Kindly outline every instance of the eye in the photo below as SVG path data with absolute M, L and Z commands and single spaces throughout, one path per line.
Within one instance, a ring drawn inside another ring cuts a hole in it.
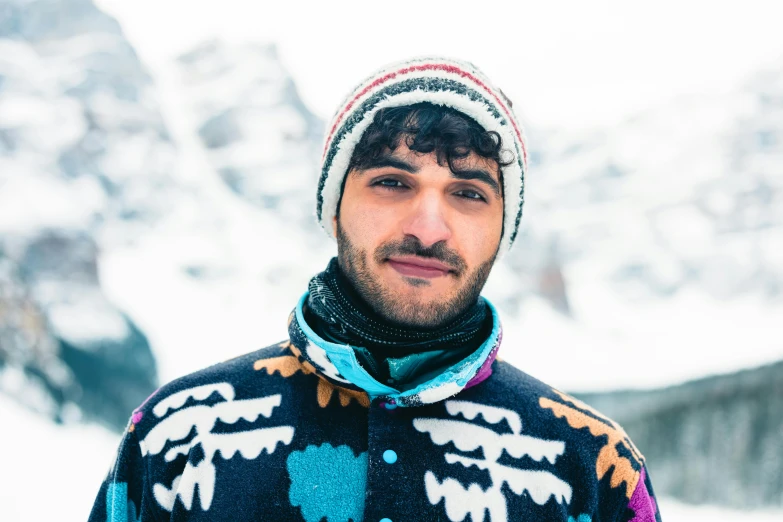
M 482 201 L 486 201 L 486 199 L 479 193 L 473 190 L 463 189 L 454 193 L 458 196 L 469 200 Z
M 402 182 L 396 179 L 390 178 L 382 178 L 384 179 L 377 180 L 372 183 L 372 186 L 378 186 L 391 189 L 403 188 L 406 186 Z

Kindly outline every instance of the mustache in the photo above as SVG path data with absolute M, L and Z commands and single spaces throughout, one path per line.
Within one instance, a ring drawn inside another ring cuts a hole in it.
M 376 262 L 379 264 L 383 262 L 388 258 L 397 255 L 409 255 L 435 259 L 449 266 L 460 276 L 467 268 L 466 262 L 453 250 L 447 247 L 445 242 L 438 242 L 429 247 L 424 247 L 418 239 L 414 236 L 407 236 L 399 241 L 393 241 L 385 243 L 376 249 L 374 257 Z

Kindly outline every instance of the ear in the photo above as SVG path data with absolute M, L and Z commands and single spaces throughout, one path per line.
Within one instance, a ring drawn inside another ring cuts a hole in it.
M 333 236 L 336 237 L 337 237 L 337 215 L 336 215 L 332 217 Z

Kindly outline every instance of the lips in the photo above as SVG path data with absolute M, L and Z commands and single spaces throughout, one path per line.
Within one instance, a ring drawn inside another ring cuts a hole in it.
M 428 278 L 428 279 L 446 276 L 454 270 L 451 267 L 436 260 L 412 256 L 399 257 L 389 258 L 387 261 L 389 265 L 402 275 L 407 277 Z

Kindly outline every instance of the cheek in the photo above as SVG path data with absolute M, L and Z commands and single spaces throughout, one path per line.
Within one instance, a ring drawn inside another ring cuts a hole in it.
M 389 237 L 394 236 L 399 224 L 399 213 L 388 207 L 373 205 L 366 201 L 359 205 L 347 205 L 341 210 L 340 219 L 341 226 L 355 245 L 361 249 L 371 251 Z
M 452 227 L 453 235 L 459 247 L 464 253 L 466 261 L 472 265 L 483 263 L 495 254 L 499 245 L 502 228 L 502 212 L 498 215 L 488 215 L 478 219 L 474 216 L 457 219 Z

